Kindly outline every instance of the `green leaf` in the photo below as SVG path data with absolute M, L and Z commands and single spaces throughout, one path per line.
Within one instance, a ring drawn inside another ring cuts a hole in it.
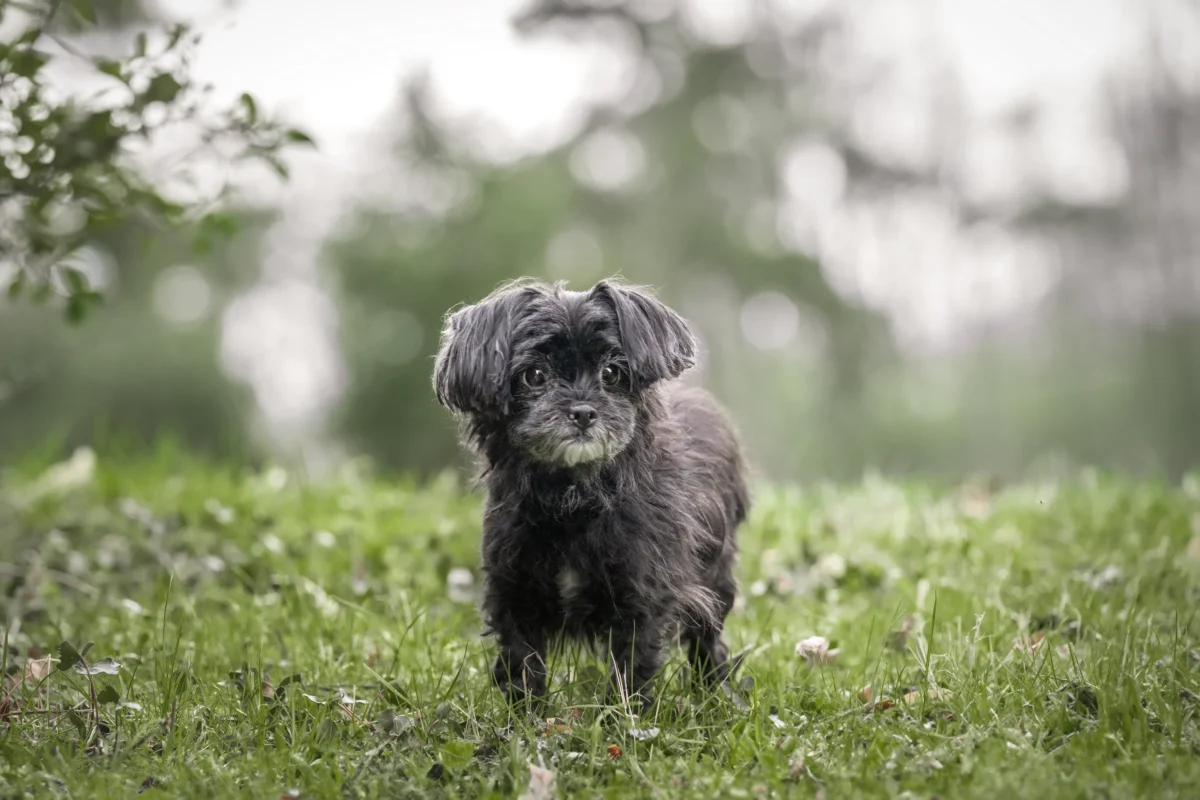
M 37 284 L 33 291 L 31 298 L 32 302 L 37 305 L 44 304 L 49 298 L 51 294 L 51 288 L 49 284 L 43 281 Z
M 23 270 L 18 272 L 9 285 L 7 289 L 7 295 L 10 300 L 15 300 L 21 295 L 26 283 L 26 274 Z
M 78 325 L 83 321 L 87 313 L 87 303 L 78 295 L 71 295 L 68 299 L 65 310 L 65 314 L 68 322 L 72 325 Z
M 246 114 L 246 120 L 250 125 L 254 125 L 257 121 L 258 117 L 258 112 L 256 102 L 250 93 L 243 93 L 240 98 L 240 102 Z
M 144 104 L 159 102 L 170 104 L 177 98 L 183 86 L 174 76 L 168 73 L 162 73 L 152 79 L 147 89 L 140 98 Z
M 189 29 L 187 25 L 182 23 L 178 23 L 171 28 L 167 48 L 169 51 L 178 45 L 178 44 L 187 33 Z
M 71 643 L 64 641 L 58 645 L 59 662 L 56 668 L 59 671 L 65 671 L 72 668 L 82 661 L 82 656 Z
M 315 141 L 306 133 L 299 129 L 290 129 L 285 132 L 285 138 L 290 142 L 309 145 L 315 147 Z
M 102 300 L 102 296 L 96 292 L 86 290 L 82 292 L 74 292 L 68 296 L 65 311 L 67 321 L 74 326 L 83 321 L 92 306 L 96 305 Z
M 147 52 L 147 34 L 144 32 L 139 32 L 135 39 L 135 55 L 140 58 L 145 56 Z
M 262 157 L 272 168 L 279 176 L 285 180 L 289 178 L 289 170 L 286 164 L 279 157 L 272 154 L 264 154 Z
M 72 710 L 67 712 L 67 715 L 69 720 L 75 728 L 81 739 L 86 738 L 87 731 L 86 724 L 82 717 L 75 711 Z
M 63 267 L 65 279 L 72 294 L 81 294 L 88 293 L 90 288 L 87 277 L 82 271 L 72 267 Z
M 118 691 L 112 685 L 107 686 L 98 694 L 97 701 L 100 705 L 111 704 L 119 704 L 120 698 Z
M 120 80 L 124 81 L 122 64 L 116 60 L 101 58 L 94 61 L 95 65 L 100 72 Z
M 8 72 L 13 75 L 33 79 L 49 59 L 47 55 L 31 48 L 10 52 L 8 57 L 9 67 Z
M 90 24 L 94 25 L 98 23 L 98 17 L 96 11 L 96 4 L 94 0 L 72 0 L 70 8 L 79 19 Z

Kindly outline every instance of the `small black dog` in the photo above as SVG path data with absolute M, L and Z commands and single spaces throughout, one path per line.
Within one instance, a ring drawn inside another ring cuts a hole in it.
M 672 381 L 694 364 L 695 342 L 684 320 L 640 289 L 603 281 L 585 293 L 533 284 L 512 285 L 448 316 L 434 373 L 437 400 L 461 416 L 466 440 L 484 458 L 487 495 L 483 524 L 484 618 L 500 645 L 493 678 L 514 699 L 546 694 L 546 649 L 565 638 L 608 644 L 614 696 L 648 702 L 652 695 L 650 681 L 662 664 L 664 649 L 681 630 L 693 668 L 713 682 L 729 675 L 729 652 L 720 635 L 735 598 L 736 531 L 750 504 L 737 439 L 722 412 L 707 392 Z

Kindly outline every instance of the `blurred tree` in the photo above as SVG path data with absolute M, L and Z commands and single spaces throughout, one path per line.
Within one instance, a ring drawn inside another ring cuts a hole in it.
M 0 24 L 19 14 L 21 31 L 10 41 L 0 42 L 0 278 L 12 300 L 28 294 L 38 303 L 58 294 L 68 319 L 76 323 L 101 296 L 83 273 L 72 268 L 66 257 L 106 227 L 139 216 L 169 227 L 204 215 L 220 197 L 202 207 L 171 199 L 129 162 L 129 149 L 150 143 L 162 130 L 185 123 L 199 129 L 200 150 L 220 150 L 223 160 L 260 160 L 287 176 L 281 153 L 288 145 L 312 142 L 304 132 L 261 118 L 254 98 L 244 94 L 235 108 L 212 116 L 201 113 L 201 90 L 188 76 L 191 48 L 198 39 L 181 23 L 153 38 L 140 31 L 124 59 L 85 55 L 66 33 L 143 19 L 143 5 L 125 0 L 103 2 L 0 0 Z M 64 59 L 88 66 L 104 88 L 86 101 L 62 94 L 48 75 L 54 50 Z M 199 226 L 207 235 L 225 222 L 220 215 Z
M 283 148 L 308 142 L 308 136 L 262 117 L 253 98 L 245 94 L 233 109 L 210 116 L 200 107 L 203 89 L 192 82 L 186 69 L 195 38 L 185 25 L 164 26 L 151 4 L 126 0 L 0 0 L 0 22 L 18 33 L 0 43 L 0 286 L 8 286 L 7 297 L 0 296 L 0 464 L 48 442 L 64 447 L 108 442 L 149 446 L 159 435 L 174 434 L 194 450 L 246 458 L 258 452 L 258 443 L 245 436 L 250 393 L 228 382 L 217 359 L 222 306 L 256 276 L 260 237 L 275 215 L 235 206 L 225 191 L 198 203 L 174 201 L 142 173 L 130 155 L 170 125 L 199 137 L 194 157 L 213 147 L 237 159 L 261 160 L 284 175 Z M 102 93 L 82 99 L 64 92 L 50 76 L 57 59 L 91 73 Z M 129 44 L 123 57 L 87 56 L 82 49 L 100 29 Z M 62 325 L 60 313 L 77 322 L 102 294 L 105 299 L 82 330 Z M 193 164 L 187 160 L 170 179 L 186 179 Z
M 790 110 L 788 96 L 803 79 L 792 71 L 755 69 L 764 49 L 779 51 L 783 34 L 765 25 L 749 40 L 725 48 L 688 36 L 678 11 L 647 20 L 632 3 L 539 4 L 515 22 L 528 33 L 555 27 L 619 26 L 639 43 L 638 71 L 631 94 L 612 106 L 593 108 L 581 130 L 564 146 L 508 167 L 491 164 L 472 144 L 488 133 L 433 120 L 423 84 L 413 85 L 406 97 L 401 136 L 386 174 L 392 191 L 385 201 L 364 201 L 327 253 L 343 308 L 342 342 L 350 373 L 350 386 L 333 427 L 388 468 L 438 469 L 457 452 L 452 423 L 433 401 L 429 380 L 442 315 L 453 306 L 478 299 L 503 281 L 522 276 L 565 281 L 580 289 L 611 273 L 653 287 L 691 318 L 705 344 L 705 378 L 726 400 L 746 412 L 761 405 L 762 385 L 783 383 L 798 400 L 739 415 L 751 441 L 769 444 L 762 459 L 768 466 L 794 470 L 818 448 L 825 468 L 848 474 L 861 466 L 867 445 L 858 407 L 866 370 L 891 357 L 882 320 L 838 295 L 815 259 L 780 243 L 775 220 L 782 197 L 778 166 L 786 148 L 800 136 L 828 136 L 833 122 Z M 739 321 L 745 300 L 767 293 L 796 310 L 829 346 L 817 365 L 805 368 L 788 352 L 749 354 Z M 799 430 L 796 414 L 802 402 L 806 419 L 822 412 L 827 420 L 819 437 Z M 874 178 L 879 172 L 864 155 L 857 160 L 855 178 Z M 797 441 L 779 442 L 781 429 Z
M 82 444 L 151 447 L 159 436 L 173 436 L 195 451 L 222 457 L 250 459 L 261 453 L 263 444 L 246 436 L 246 423 L 254 401 L 246 389 L 228 381 L 217 358 L 223 305 L 253 283 L 262 235 L 275 217 L 271 212 L 247 210 L 226 212 L 238 226 L 237 233 L 217 239 L 206 254 L 195 252 L 195 226 L 159 232 L 135 221 L 106 229 L 72 257 L 72 264 L 106 295 L 82 328 L 65 326 L 53 309 L 27 304 L 9 305 L 0 312 L 0 464 L 47 443 L 66 450 Z

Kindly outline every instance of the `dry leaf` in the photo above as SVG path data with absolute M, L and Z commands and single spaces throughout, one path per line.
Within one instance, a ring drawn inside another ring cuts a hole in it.
M 622 754 L 622 750 L 616 744 L 612 744 L 607 747 L 608 758 L 615 760 L 620 758 Z
M 521 795 L 520 800 L 548 800 L 555 797 L 555 790 L 556 774 L 551 770 L 529 762 L 530 776 L 526 792 Z
M 801 746 L 794 752 L 789 761 L 788 766 L 788 777 L 794 781 L 798 781 L 805 777 L 805 752 Z
M 565 721 L 559 718 L 548 718 L 546 721 L 546 726 L 542 733 L 542 737 L 547 737 L 554 734 L 568 734 L 572 733 L 572 729 L 567 725 Z
M 805 659 L 811 667 L 834 663 L 839 653 L 837 649 L 829 649 L 829 642 L 825 637 L 814 636 L 798 642 L 795 648 L 796 655 Z
M 1018 637 L 1014 642 L 1013 648 L 1015 651 L 1022 652 L 1032 655 L 1036 655 L 1045 637 L 1044 631 L 1038 631 L 1028 638 L 1022 637 Z
M 907 616 L 902 622 L 900 627 L 889 635 L 888 643 L 888 647 L 893 650 L 900 652 L 904 652 L 907 648 L 908 638 L 915 626 L 915 618 L 912 616 Z
M 1197 533 L 1188 545 L 1186 553 L 1187 554 L 1187 558 L 1193 562 L 1200 563 L 1200 533 Z

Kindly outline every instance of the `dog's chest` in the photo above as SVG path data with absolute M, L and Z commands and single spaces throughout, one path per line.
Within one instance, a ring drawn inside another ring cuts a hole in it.
M 559 570 L 556 576 L 556 586 L 560 602 L 565 606 L 572 605 L 580 596 L 586 586 L 583 574 L 576 567 L 569 565 L 563 565 Z

